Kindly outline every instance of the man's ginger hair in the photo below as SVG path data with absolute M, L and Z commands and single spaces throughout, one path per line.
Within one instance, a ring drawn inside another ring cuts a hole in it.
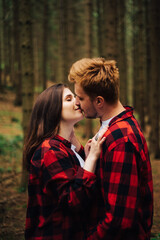
M 80 84 L 83 89 L 86 93 L 88 95 L 89 95 L 92 100 L 97 96 L 102 96 L 105 100 L 108 103 L 113 104 L 117 102 L 119 97 L 119 72 L 117 67 L 116 66 L 116 62 L 113 60 L 106 60 L 103 58 L 84 58 L 72 64 L 68 77 L 69 81 L 72 82 Z

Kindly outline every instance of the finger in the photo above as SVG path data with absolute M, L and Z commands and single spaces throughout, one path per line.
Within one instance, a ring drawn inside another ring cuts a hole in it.
M 87 142 L 87 144 L 92 142 L 92 139 L 89 139 Z
M 100 147 L 102 144 L 103 144 L 106 139 L 106 137 L 103 137 L 99 142 Z
M 94 138 L 96 141 L 97 141 L 99 137 L 99 133 L 97 133 Z
M 108 130 L 108 126 L 105 127 L 99 131 L 99 135 L 103 136 L 106 131 Z
M 101 139 L 106 132 L 107 132 L 108 128 L 108 126 L 104 127 L 101 131 L 100 129 L 99 136 L 100 138 L 101 136 Z

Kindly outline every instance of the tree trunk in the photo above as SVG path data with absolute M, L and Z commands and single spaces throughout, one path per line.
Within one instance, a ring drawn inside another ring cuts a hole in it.
M 15 101 L 15 105 L 22 105 L 22 92 L 21 75 L 21 67 L 20 54 L 20 50 L 19 46 L 20 46 L 18 23 L 19 15 L 19 0 L 13 0 L 13 22 L 14 28 L 13 26 L 14 36 L 14 62 L 15 60 L 14 67 L 14 79 L 16 94 Z
M 133 20 L 133 51 L 133 77 L 134 81 L 133 88 L 133 105 L 136 110 L 138 110 L 139 99 L 138 92 L 138 77 L 137 79 L 138 73 L 138 66 L 137 62 L 138 56 L 138 21 L 137 23 L 138 15 L 138 11 L 137 7 L 138 3 L 138 0 L 135 0 L 133 6 L 134 11 Z
M 2 92 L 2 72 L 1 65 L 2 61 L 1 50 L 1 39 L 0 40 L 0 92 Z M 0 38 L 1 38 L 1 34 L 0 33 Z
M 20 3 L 19 21 L 20 33 L 20 41 L 21 63 L 21 67 L 22 71 L 21 77 L 22 75 L 22 100 L 23 116 L 23 120 L 22 124 L 23 128 L 24 138 L 25 140 L 26 135 L 31 112 L 32 110 L 33 103 L 34 87 L 34 76 L 33 71 L 34 73 L 33 60 L 33 56 L 32 35 L 32 24 L 31 9 L 31 5 L 30 0 L 21 0 Z M 22 172 L 21 187 L 25 189 L 26 189 L 27 179 L 27 173 L 23 166 Z
M 104 18 L 104 23 L 103 23 L 105 27 L 104 30 L 104 42 L 105 40 L 104 49 L 104 54 L 107 59 L 110 59 L 118 61 L 118 53 L 117 48 L 118 50 L 117 27 L 117 1 L 115 0 L 109 1 L 103 0 Z
M 102 19 L 103 12 L 103 8 L 102 1 L 96 0 L 97 10 L 97 15 L 98 13 L 97 20 L 97 34 L 98 38 L 97 36 L 98 40 L 97 38 L 98 42 L 98 55 L 101 57 L 103 57 L 103 43 L 104 45 L 103 38 L 103 34 L 102 36 L 103 30 L 103 17 Z
M 3 75 L 3 86 L 6 86 L 7 82 L 7 60 L 8 62 L 7 55 L 8 50 L 7 47 L 7 28 L 6 13 L 6 0 L 2 0 L 3 18 L 2 16 L 3 20 L 3 46 L 2 44 L 3 48 L 3 62 L 4 66 Z
M 59 81 L 64 83 L 68 84 L 68 73 L 67 64 L 68 60 L 67 51 L 67 10 L 66 12 L 68 1 L 66 0 L 60 0 L 59 3 Z
M 85 16 L 86 20 L 85 27 L 85 45 L 86 57 L 92 58 L 92 0 L 85 0 Z M 92 120 L 90 119 L 86 119 L 85 133 L 85 137 L 89 138 L 93 137 L 92 122 Z
M 160 102 L 159 98 L 160 82 L 160 57 L 159 59 L 160 53 L 160 45 L 159 41 L 160 37 L 160 26 L 159 24 L 160 20 L 159 13 L 160 15 L 160 10 L 159 1 L 157 0 L 153 0 L 150 2 L 151 20 L 150 18 L 151 33 L 150 40 L 151 46 L 150 44 L 151 50 L 151 81 L 150 79 L 151 86 L 150 84 L 151 97 L 150 101 L 152 101 L 151 114 L 151 123 L 150 144 L 150 149 L 152 153 L 153 153 L 155 158 L 160 158 L 160 133 L 159 124 L 160 118 L 159 120 L 160 112 Z
M 76 47 L 75 40 L 76 33 L 75 32 L 75 2 L 72 0 L 68 0 L 68 4 L 67 9 L 68 13 L 67 14 L 67 30 L 68 28 L 67 35 L 67 55 L 68 57 L 67 66 L 68 72 L 75 59 L 75 51 Z M 72 92 L 73 90 L 73 83 L 72 85 L 69 81 L 67 85 L 71 88 Z
M 138 112 L 140 117 L 140 121 L 142 129 L 144 129 L 145 125 L 144 119 L 145 117 L 144 106 L 144 100 L 145 82 L 145 61 L 146 63 L 145 47 L 146 47 L 144 39 L 145 39 L 144 35 L 145 31 L 144 20 L 144 9 L 141 1 L 138 1 L 138 60 L 137 58 L 138 64 L 138 100 L 139 98 L 138 107 Z
M 150 120 L 150 113 L 149 115 L 151 106 L 150 103 L 151 101 L 148 102 L 148 99 L 150 99 L 150 84 L 151 74 L 150 67 L 151 63 L 150 46 L 150 36 L 149 31 L 150 33 L 149 15 L 149 2 L 146 0 L 145 3 L 145 10 L 146 8 L 145 15 L 145 24 L 146 28 L 145 26 L 146 32 L 146 85 L 145 100 L 146 112 L 148 116 L 148 123 Z
M 121 0 L 121 2 L 118 2 L 118 41 L 119 59 L 118 63 L 120 74 L 120 99 L 123 105 L 127 105 L 128 100 L 127 97 L 127 68 L 126 49 L 126 40 L 125 38 L 126 34 L 125 15 L 126 11 L 125 0 Z
M 48 46 L 48 17 L 49 19 L 48 12 L 48 0 L 44 0 L 44 7 L 43 24 L 43 58 L 42 62 L 43 74 L 42 72 L 43 80 L 43 90 L 46 89 L 47 85 L 47 68 Z

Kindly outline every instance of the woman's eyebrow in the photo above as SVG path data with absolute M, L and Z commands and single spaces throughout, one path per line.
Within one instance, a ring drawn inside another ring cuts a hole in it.
M 73 95 L 71 94 L 67 94 L 65 97 L 65 99 L 69 97 L 73 97 Z

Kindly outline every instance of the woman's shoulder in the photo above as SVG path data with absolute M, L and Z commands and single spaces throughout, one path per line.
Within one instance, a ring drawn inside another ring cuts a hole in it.
M 34 153 L 32 157 L 32 161 L 33 163 L 38 161 L 39 163 L 43 160 L 41 159 L 44 159 L 45 154 L 50 151 L 53 147 L 57 147 L 58 149 L 58 144 L 56 140 L 52 138 L 50 138 L 43 140 L 43 141 L 37 148 Z
M 62 152 L 68 155 L 68 149 L 70 149 L 70 144 L 67 140 L 63 139 L 61 139 L 58 137 L 52 137 L 54 138 L 49 138 L 44 140 L 38 147 L 35 152 L 33 156 L 33 161 L 39 159 L 43 159 L 45 155 L 49 152 L 54 152 L 54 155 L 56 152 L 56 154 L 61 152 L 62 154 Z

